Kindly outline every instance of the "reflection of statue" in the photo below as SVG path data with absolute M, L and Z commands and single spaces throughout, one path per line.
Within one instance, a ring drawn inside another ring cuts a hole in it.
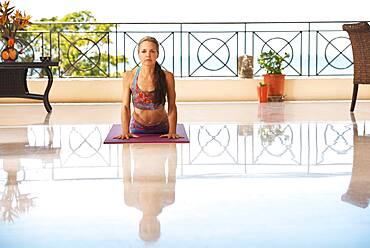
M 177 160 L 176 144 L 157 144 L 153 145 L 147 144 L 143 145 L 139 144 L 123 145 L 124 191 L 125 203 L 142 211 L 143 215 L 140 222 L 139 233 L 142 240 L 147 241 L 156 241 L 160 236 L 160 223 L 157 217 L 161 212 L 164 207 L 174 203 L 175 199 L 176 168 Z M 168 166 L 166 170 L 166 163 Z
M 48 131 L 49 139 L 47 143 L 42 146 L 38 146 L 30 145 L 28 138 L 28 127 L 11 127 L 0 128 L 0 158 L 3 163 L 3 168 L 6 173 L 7 171 L 7 180 L 4 191 L 1 196 L 0 205 L 0 210 L 3 220 L 11 222 L 21 213 L 26 212 L 33 204 L 33 197 L 30 197 L 29 194 L 22 194 L 19 189 L 19 183 L 25 178 L 25 172 L 22 168 L 20 159 L 29 158 L 41 159 L 43 161 L 48 161 L 59 155 L 59 148 L 53 148 L 53 128 L 48 126 L 43 127 L 39 130 L 44 134 L 46 134 L 45 129 Z M 35 143 L 41 143 L 37 141 L 45 141 L 44 136 L 42 135 L 35 134 Z M 23 170 L 23 178 L 21 181 L 18 177 L 21 170 Z
M 370 136 L 365 136 L 365 128 L 364 131 L 363 136 L 359 136 L 358 133 L 357 123 L 356 122 L 353 113 L 351 113 L 351 117 L 353 122 L 354 138 L 353 166 L 351 180 L 348 189 L 346 193 L 342 195 L 342 200 L 359 207 L 364 208 L 368 207 L 370 199 L 370 156 L 369 152 L 370 142 Z

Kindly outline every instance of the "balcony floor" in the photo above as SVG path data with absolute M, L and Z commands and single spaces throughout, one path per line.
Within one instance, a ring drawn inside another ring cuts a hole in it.
M 350 102 L 292 102 L 261 104 L 253 102 L 207 103 L 178 103 L 179 122 L 184 123 L 191 144 L 104 145 L 103 142 L 112 124 L 120 122 L 120 104 L 53 104 L 53 113 L 47 114 L 41 104 L 0 105 L 0 247 L 108 247 L 355 247 L 370 247 L 370 112 L 370 101 L 359 101 L 352 116 L 349 111 Z

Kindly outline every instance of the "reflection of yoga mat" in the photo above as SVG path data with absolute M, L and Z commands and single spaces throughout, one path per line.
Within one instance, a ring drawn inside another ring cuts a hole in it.
M 121 125 L 119 124 L 114 124 L 110 130 L 104 142 L 104 144 L 114 144 L 135 143 L 189 143 L 189 140 L 187 135 L 183 124 L 177 124 L 176 132 L 181 136 L 184 138 L 175 139 L 161 138 L 160 139 L 159 134 L 136 134 L 140 137 L 134 138 L 130 138 L 129 140 L 115 139 L 113 138 L 121 133 Z

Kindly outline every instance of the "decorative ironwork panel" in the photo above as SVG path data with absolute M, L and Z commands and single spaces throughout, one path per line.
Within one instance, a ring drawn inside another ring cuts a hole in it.
M 233 76 L 237 76 L 237 61 L 238 53 L 237 55 L 238 47 L 238 32 L 211 33 L 189 32 L 188 35 L 188 77 L 197 76 L 199 77 L 206 76 L 211 72 L 214 77 L 221 76 L 219 77 Z
M 159 43 L 159 56 L 157 60 L 164 70 L 175 72 L 175 46 L 174 42 L 175 40 L 175 36 L 174 32 L 152 32 L 148 33 L 144 32 L 124 32 L 123 34 L 119 34 L 119 38 L 123 38 L 123 47 L 121 43 L 119 49 L 119 50 L 124 52 L 123 55 L 129 62 L 119 66 L 125 71 L 131 70 L 140 65 L 140 60 L 138 54 L 138 44 L 141 39 L 146 36 L 151 36 L 157 39 Z
M 320 75 L 324 76 L 333 75 L 353 75 L 353 59 L 351 45 L 348 35 L 344 32 L 332 31 L 316 31 L 316 52 L 315 56 L 316 60 L 316 70 L 315 75 L 319 76 Z
M 303 48 L 302 46 L 303 34 L 301 31 L 293 32 L 275 32 L 271 31 L 269 32 L 253 32 L 253 41 L 254 47 L 253 54 L 256 54 L 255 58 L 256 62 L 254 63 L 257 67 L 258 63 L 258 58 L 259 54 L 263 52 L 267 52 L 271 50 L 283 56 L 286 52 L 291 56 L 283 61 L 284 74 L 289 75 L 300 76 L 303 74 L 302 69 L 302 56 Z M 255 69 L 255 75 L 261 75 L 265 73 L 260 67 Z
M 94 37 L 92 37 L 91 33 L 69 32 L 67 33 L 59 33 L 58 40 L 59 53 L 58 58 L 64 57 L 60 65 L 60 76 L 65 77 L 71 76 L 78 77 L 87 77 L 91 76 L 108 77 L 110 73 L 110 69 L 109 38 L 109 32 L 98 32 L 94 33 Z M 103 55 L 107 57 L 107 60 L 102 60 Z

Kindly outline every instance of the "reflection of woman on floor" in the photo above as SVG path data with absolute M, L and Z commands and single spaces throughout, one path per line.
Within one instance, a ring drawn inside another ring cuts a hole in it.
M 358 131 L 356 121 L 353 125 L 354 135 L 354 141 L 353 164 L 352 175 L 350 183 L 347 192 L 342 196 L 342 200 L 359 207 L 364 208 L 368 207 L 370 198 L 370 156 L 369 152 L 370 142 L 370 136 L 365 136 L 365 133 L 361 136 L 358 135 Z M 354 119 L 352 115 L 353 121 Z
M 124 195 L 125 203 L 142 211 L 143 215 L 140 222 L 139 233 L 142 240 L 149 241 L 156 241 L 160 236 L 160 223 L 157 217 L 161 212 L 163 208 L 174 203 L 175 199 L 176 168 L 177 158 L 176 144 L 160 144 L 150 145 L 132 144 L 123 146 L 123 161 L 124 183 Z M 168 167 L 166 170 L 166 163 Z

